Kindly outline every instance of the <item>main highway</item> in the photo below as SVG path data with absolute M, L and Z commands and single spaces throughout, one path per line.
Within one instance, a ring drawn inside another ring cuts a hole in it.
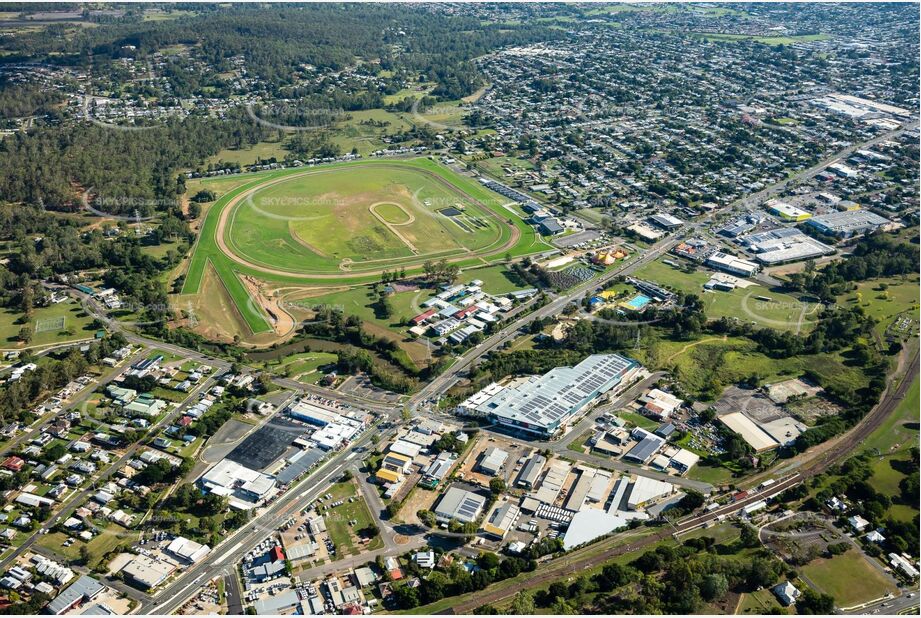
M 558 296 L 545 305 L 507 325 L 480 344 L 462 355 L 444 372 L 430 382 L 411 398 L 408 403 L 412 412 L 418 412 L 420 406 L 444 393 L 479 359 L 516 337 L 519 330 L 536 319 L 557 315 L 569 303 L 578 301 L 589 291 L 616 277 L 628 275 L 665 254 L 680 241 L 679 236 L 701 229 L 716 217 L 738 210 L 748 209 L 784 191 L 791 186 L 813 177 L 831 165 L 847 158 L 856 151 L 896 137 L 919 126 L 919 122 L 913 122 L 868 140 L 848 146 L 813 166 L 795 173 L 786 178 L 759 191 L 742 197 L 721 208 L 710 212 L 672 236 L 665 238 L 645 251 L 633 260 L 617 268 L 610 270 L 599 277 L 576 286 L 563 295 Z
M 520 330 L 536 319 L 556 315 L 569 303 L 580 300 L 584 294 L 616 277 L 629 274 L 667 253 L 683 235 L 700 228 L 718 215 L 751 206 L 781 192 L 792 184 L 811 177 L 858 149 L 867 147 L 919 126 L 915 122 L 861 143 L 852 145 L 820 163 L 756 193 L 745 196 L 703 217 L 677 234 L 663 239 L 628 262 L 551 299 L 548 303 L 513 321 L 458 358 L 449 369 L 434 379 L 407 401 L 411 413 L 420 414 L 424 406 L 444 394 L 480 358 L 515 338 Z M 354 449 L 369 443 L 372 432 L 367 433 L 350 448 L 334 455 L 321 467 L 262 510 L 250 525 L 233 533 L 199 563 L 189 568 L 165 588 L 156 593 L 153 601 L 143 601 L 137 612 L 147 614 L 168 614 L 182 605 L 204 581 L 222 572 L 231 575 L 241 556 L 265 539 L 277 526 L 328 490 L 328 486 L 350 466 L 357 455 Z M 108 317 L 91 296 L 78 294 L 89 311 L 104 321 L 111 331 L 120 331 L 131 342 L 162 349 L 224 369 L 230 367 L 228 363 L 193 350 L 143 337 Z M 395 404 L 375 403 L 356 396 L 279 379 L 279 385 L 343 401 L 395 418 L 403 406 Z M 742 501 L 679 523 L 676 530 L 683 531 L 699 527 L 744 508 L 748 501 Z M 773 495 L 802 481 L 806 475 L 802 470 L 779 481 L 764 497 Z M 894 393 L 888 391 L 876 409 L 895 407 L 889 403 Z M 848 454 L 838 451 L 837 456 L 826 459 L 822 468 Z M 477 601 L 477 605 L 490 601 L 490 595 L 484 593 Z M 880 418 L 872 413 L 864 420 Z M 917 355 L 911 365 L 917 369 Z M 550 575 L 543 570 L 538 578 Z M 657 537 L 648 537 L 651 544 Z M 606 552 L 600 559 L 608 559 Z M 589 564 L 598 564 L 594 558 Z
M 173 612 L 178 608 L 206 582 L 220 574 L 233 576 L 242 556 L 269 536 L 290 517 L 298 513 L 328 490 L 329 486 L 354 465 L 354 460 L 360 456 L 358 450 L 370 444 L 373 436 L 377 434 L 377 427 L 371 427 L 350 447 L 335 454 L 318 468 L 260 511 L 248 525 L 232 533 L 204 559 L 187 569 L 176 579 L 163 589 L 156 593 L 154 600 L 141 604 L 136 613 L 161 615 Z

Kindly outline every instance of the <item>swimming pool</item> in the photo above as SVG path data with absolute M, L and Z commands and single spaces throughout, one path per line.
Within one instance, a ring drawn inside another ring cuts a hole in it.
M 625 304 L 635 310 L 639 310 L 646 306 L 652 299 L 642 294 L 638 294 Z

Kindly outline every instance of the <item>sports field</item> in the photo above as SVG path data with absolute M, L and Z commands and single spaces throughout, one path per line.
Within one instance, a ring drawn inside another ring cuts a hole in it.
M 896 594 L 898 590 L 893 580 L 876 567 L 860 552 L 852 549 L 841 555 L 830 558 L 820 558 L 801 568 L 802 575 L 811 584 L 835 598 L 836 604 L 841 607 L 852 607 L 878 598 L 888 593 Z
M 404 269 L 409 273 L 420 272 L 424 261 L 446 259 L 463 269 L 501 262 L 507 254 L 515 257 L 539 252 L 548 248 L 532 228 L 503 208 L 504 200 L 474 180 L 455 173 L 426 158 L 406 160 L 370 160 L 252 174 L 200 180 L 195 188 L 210 188 L 221 196 L 207 211 L 187 269 L 181 295 L 202 295 L 202 286 L 208 266 L 223 289 L 220 297 L 229 298 L 250 334 L 281 332 L 279 325 L 292 324 L 282 309 L 253 291 L 257 281 L 288 290 L 362 285 L 378 280 L 382 271 Z
M 798 333 L 810 331 L 817 318 L 819 306 L 815 303 L 801 300 L 793 295 L 759 285 L 725 291 L 705 291 L 703 286 L 710 278 L 712 272 L 699 269 L 690 274 L 658 260 L 647 264 L 637 271 L 636 276 L 687 293 L 698 294 L 708 318 L 730 317 L 753 323 L 760 327 L 768 327 L 780 330 L 790 330 Z
M 31 318 L 11 309 L 0 310 L 0 348 L 9 349 L 20 349 L 26 346 L 19 338 L 20 331 L 24 325 L 32 329 L 32 335 L 28 345 L 33 348 L 93 337 L 95 332 L 92 328 L 92 319 L 75 300 L 68 300 L 63 302 L 35 309 Z

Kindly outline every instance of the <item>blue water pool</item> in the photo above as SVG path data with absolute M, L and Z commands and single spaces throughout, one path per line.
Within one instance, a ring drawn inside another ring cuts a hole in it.
M 641 309 L 647 305 L 652 299 L 642 294 L 638 294 L 629 301 L 626 304 L 633 309 L 637 310 Z

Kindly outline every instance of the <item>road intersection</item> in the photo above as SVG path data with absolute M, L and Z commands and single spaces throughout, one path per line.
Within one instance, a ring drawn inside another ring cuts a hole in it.
M 275 383 L 285 388 L 339 400 L 375 412 L 384 419 L 399 421 L 405 408 L 414 416 L 440 414 L 432 409 L 439 398 L 455 384 L 482 358 L 514 339 L 534 320 L 559 314 L 563 308 L 616 277 L 629 275 L 665 254 L 685 236 L 703 227 L 716 217 L 750 207 L 780 193 L 793 183 L 811 177 L 860 148 L 865 148 L 917 127 L 917 122 L 872 139 L 850 146 L 821 163 L 715 211 L 650 247 L 632 260 L 562 294 L 550 296 L 549 302 L 530 311 L 539 302 L 535 299 L 517 310 L 521 315 L 479 344 L 456 359 L 450 368 L 430 382 L 403 404 L 385 403 L 277 377 Z M 188 568 L 167 586 L 151 595 L 141 593 L 138 613 L 168 614 L 181 606 L 205 580 L 221 573 L 236 581 L 236 566 L 241 556 L 260 543 L 284 521 L 320 496 L 347 470 L 355 470 L 356 450 L 370 444 L 373 428 L 347 449 L 334 454 L 323 464 L 273 502 L 259 511 L 251 524 L 232 533 L 202 561 Z M 225 370 L 231 366 L 228 362 L 188 348 L 143 337 L 110 317 L 91 295 L 69 290 L 80 298 L 88 311 L 103 322 L 110 331 L 122 333 L 129 342 L 163 350 Z M 563 440 L 534 445 L 584 461 L 630 472 L 633 468 L 588 454 L 566 450 L 571 442 L 589 428 L 592 418 L 587 417 Z M 26 542 L 0 563 L 0 568 L 6 568 L 35 542 L 45 529 L 53 527 L 85 499 L 92 488 L 86 488 L 72 497 L 45 522 L 45 527 L 28 538 Z M 706 526 L 719 518 L 734 514 L 754 499 L 747 499 L 676 523 L 674 532 L 681 533 Z M 380 555 L 391 555 L 409 548 L 395 544 L 392 528 L 380 519 L 379 504 L 368 500 L 386 542 Z M 780 480 L 758 499 L 772 496 L 809 478 L 805 471 L 798 471 Z M 152 429 L 160 429 L 214 382 L 208 378 Z M 99 476 L 102 482 L 120 468 L 142 446 L 136 443 Z M 242 608 L 238 583 L 226 588 L 229 602 Z M 706 492 L 709 484 L 677 482 Z M 888 393 L 877 409 L 890 406 L 893 393 Z M 907 598 L 899 607 L 907 608 L 917 602 Z M 841 459 L 839 455 L 822 463 Z M 600 560 L 610 556 L 602 552 Z M 360 556 L 362 563 L 370 556 Z M 489 596 L 480 601 L 489 603 Z M 362 494 L 368 490 L 362 484 Z

